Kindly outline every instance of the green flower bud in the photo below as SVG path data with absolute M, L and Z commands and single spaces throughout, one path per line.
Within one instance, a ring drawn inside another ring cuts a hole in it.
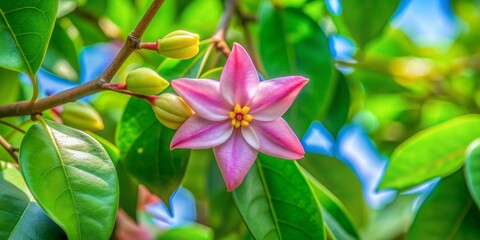
M 199 36 L 200 35 L 181 30 L 177 30 L 168 34 L 163 38 L 157 41 L 157 52 L 163 55 L 171 58 L 180 59 L 188 59 L 194 57 L 199 51 Z
M 194 112 L 186 103 L 183 99 L 173 94 L 169 93 L 164 93 L 166 94 L 162 94 L 155 99 L 152 105 L 153 110 L 157 118 L 161 123 L 167 127 L 172 129 L 176 129 L 191 116 Z
M 127 75 L 126 82 L 126 88 L 130 91 L 137 94 L 148 96 L 157 94 L 164 90 L 169 86 L 169 82 L 164 79 L 157 74 L 154 70 L 147 68 L 139 68 L 132 71 Z
M 63 105 L 63 109 L 59 114 L 59 116 L 62 120 L 65 125 L 73 127 L 79 129 L 84 130 L 95 131 L 99 131 L 104 129 L 104 124 L 102 119 L 99 114 L 94 108 L 89 105 L 85 103 L 77 102 L 70 102 L 72 103 L 67 103 Z

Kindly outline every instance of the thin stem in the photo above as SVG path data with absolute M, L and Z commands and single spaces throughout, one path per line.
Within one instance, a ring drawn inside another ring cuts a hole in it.
M 158 46 L 158 42 L 143 42 L 142 44 L 141 42 L 139 48 L 141 49 L 145 49 L 150 50 L 157 51 Z
M 48 129 L 48 126 L 45 120 L 42 116 L 41 114 L 34 114 L 32 118 L 34 120 L 35 120 L 39 121 L 46 130 Z
M 25 134 L 25 131 L 22 129 L 8 122 L 4 121 L 0 119 L 0 124 L 2 124 L 10 127 L 24 134 Z
M 139 98 L 143 99 L 146 98 L 147 98 L 147 96 L 134 93 L 128 90 L 127 91 L 126 84 L 124 83 L 105 83 L 102 85 L 102 89 L 107 90 L 108 90 L 124 94 Z
M 18 162 L 18 157 L 16 153 L 17 151 L 18 153 L 19 149 L 12 146 L 0 135 L 0 144 L 9 154 L 16 162 L 17 164 Z
M 263 67 L 260 63 L 259 58 L 256 51 L 254 46 L 252 37 L 248 28 L 248 22 L 253 21 L 252 18 L 248 17 L 247 16 L 240 8 L 237 3 L 235 6 L 237 15 L 239 16 L 240 22 L 240 23 L 242 27 L 246 42 L 247 48 L 251 54 L 251 57 L 253 62 L 256 67 L 257 71 L 259 71 L 261 75 L 266 76 Z
M 78 86 L 56 94 L 38 100 L 32 104 L 28 101 L 22 101 L 7 105 L 0 106 L 0 118 L 4 117 L 28 115 L 39 113 L 47 109 L 70 102 L 82 97 L 103 91 L 103 84 L 111 81 L 113 77 L 126 60 L 134 51 L 139 49 L 141 37 L 165 0 L 153 0 L 146 12 L 133 31 L 128 36 L 125 42 L 113 61 L 100 76 L 90 81 Z
M 199 68 L 198 72 L 196 76 L 196 78 L 199 78 L 202 72 L 208 58 L 214 46 L 213 42 L 212 44 L 210 44 L 206 51 Z
M 32 96 L 30 101 L 30 105 L 33 106 L 35 102 L 38 97 L 39 88 L 38 86 L 38 82 L 35 75 L 29 75 L 30 78 L 32 82 L 33 87 L 33 91 Z
M 207 38 L 209 39 L 205 39 L 199 42 L 199 46 L 200 45 L 207 43 L 212 43 L 212 38 Z
M 232 17 L 233 17 L 233 13 L 235 8 L 236 2 L 236 0 L 228 0 L 227 3 L 224 14 L 217 28 L 216 32 L 211 39 L 218 51 L 222 52 L 227 58 L 230 54 L 230 50 L 225 40 L 225 36 Z
M 117 91 L 122 91 L 127 90 L 126 83 L 104 83 L 102 86 L 102 88 L 106 90 Z
M 19 128 L 21 129 L 23 127 L 27 124 L 31 122 L 30 118 L 29 120 L 24 121 L 19 124 L 18 127 Z M 11 131 L 7 134 L 6 139 L 11 139 L 14 135 L 16 132 L 17 131 L 13 130 Z

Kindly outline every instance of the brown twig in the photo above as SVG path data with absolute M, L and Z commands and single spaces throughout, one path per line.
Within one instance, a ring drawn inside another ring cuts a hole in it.
M 234 9 L 235 11 L 236 0 L 228 0 L 225 9 L 224 14 L 221 19 L 215 34 L 212 37 L 212 43 L 216 47 L 218 51 L 222 52 L 227 58 L 230 54 L 230 50 L 225 40 L 225 36 L 232 17 L 233 17 Z
M 16 162 L 17 164 L 18 162 L 18 157 L 16 153 L 17 151 L 18 153 L 19 149 L 12 146 L 0 135 L 0 144 L 11 156 Z
M 4 121 L 0 119 L 0 124 L 2 124 L 10 127 L 24 134 L 25 134 L 25 131 L 22 129 L 8 122 Z
M 153 0 L 153 1 L 133 31 L 128 36 L 125 42 L 113 61 L 100 76 L 88 82 L 68 90 L 40 99 L 31 106 L 30 101 L 23 101 L 7 105 L 0 106 L 0 118 L 5 117 L 14 116 L 31 115 L 65 103 L 74 101 L 79 98 L 105 90 L 104 89 L 102 84 L 109 83 L 128 57 L 136 50 L 139 49 L 140 39 L 165 0 Z
M 255 19 L 248 15 L 242 10 L 238 4 L 236 4 L 235 7 L 236 13 L 240 20 L 241 27 L 242 27 L 245 38 L 246 44 L 246 46 L 250 53 L 253 62 L 256 67 L 257 71 L 264 76 L 266 76 L 263 67 L 260 62 L 259 59 L 258 55 L 254 46 L 252 37 L 248 28 L 248 23 L 254 21 L 255 21 Z

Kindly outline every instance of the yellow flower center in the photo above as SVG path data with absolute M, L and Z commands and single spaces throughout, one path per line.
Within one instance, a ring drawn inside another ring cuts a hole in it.
M 235 128 L 239 128 L 240 126 L 245 127 L 249 126 L 249 123 L 253 120 L 253 116 L 249 114 L 248 114 L 250 110 L 250 107 L 246 106 L 242 107 L 238 104 L 236 104 L 233 111 L 229 112 L 228 115 L 231 120 L 231 125 L 235 127 Z

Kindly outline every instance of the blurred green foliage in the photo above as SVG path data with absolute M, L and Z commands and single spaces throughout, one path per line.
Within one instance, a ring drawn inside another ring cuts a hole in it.
M 476 225 L 480 219 L 478 212 L 479 177 L 477 149 L 467 152 L 468 147 L 479 135 L 480 89 L 479 81 L 480 57 L 480 2 L 473 0 L 453 0 L 444 6 L 453 10 L 458 36 L 447 46 L 419 45 L 402 29 L 392 24 L 392 20 L 410 1 L 342 0 L 340 13 L 331 12 L 331 1 L 309 0 L 238 0 L 225 39 L 229 47 L 236 41 L 247 48 L 262 78 L 269 79 L 286 75 L 302 75 L 311 79 L 285 117 L 300 139 L 314 120 L 321 121 L 334 137 L 345 125 L 353 123 L 363 127 L 375 143 L 379 152 L 390 159 L 379 189 L 397 189 L 395 200 L 375 209 L 366 202 L 359 174 L 339 158 L 309 153 L 297 163 L 261 156 L 243 184 L 233 194 L 226 191 L 211 150 L 169 150 L 169 142 L 174 132 L 158 123 L 146 102 L 113 92 L 100 92 L 87 100 L 102 116 L 106 128 L 94 134 L 115 164 L 120 186 L 120 207 L 134 220 L 141 224 L 136 218 L 143 200 L 138 198 L 138 184 L 144 185 L 168 205 L 171 196 L 181 184 L 193 193 L 197 208 L 197 223 L 156 232 L 153 237 L 160 239 L 273 239 L 302 238 L 300 234 L 305 234 L 305 239 L 477 239 L 479 235 Z M 83 63 L 79 57 L 86 53 L 85 47 L 103 43 L 118 47 L 127 37 L 150 4 L 152 0 L 49 0 L 44 2 L 6 1 L 0 3 L 0 54 L 0 106 L 30 99 L 32 91 L 31 84 L 16 71 L 34 75 L 40 68 L 60 77 L 71 86 L 90 79 L 83 79 L 88 68 L 94 69 L 97 62 Z M 219 79 L 225 57 L 209 45 L 229 2 L 220 0 L 166 0 L 141 40 L 151 43 L 171 32 L 179 29 L 198 33 L 203 41 L 198 56 L 188 60 L 169 59 L 150 51 L 137 51 L 122 65 L 112 82 L 123 83 L 128 72 L 141 66 L 152 68 L 168 80 L 184 77 Z M 12 169 L 19 166 L 5 148 L 0 148 L 0 210 L 25 211 L 33 218 L 8 219 L 5 213 L 0 216 L 0 226 L 9 221 L 7 233 L 16 236 L 10 223 L 33 234 L 32 226 L 47 226 L 31 238 L 44 239 L 45 234 L 52 238 L 62 233 L 39 207 L 49 210 L 43 203 L 30 198 L 34 189 L 27 189 L 22 175 Z M 23 140 L 24 134 L 0 122 L 0 135 L 13 146 L 37 145 L 32 138 Z M 348 58 L 337 58 L 333 36 L 349 37 L 354 50 Z M 441 180 L 430 194 L 406 194 L 407 190 L 433 179 Z M 33 123 L 28 116 L 2 118 L 0 120 L 27 131 Z M 57 108 L 44 112 L 45 118 L 55 120 Z M 20 149 L 23 156 L 37 154 L 37 149 Z M 31 31 L 39 38 L 28 36 Z

